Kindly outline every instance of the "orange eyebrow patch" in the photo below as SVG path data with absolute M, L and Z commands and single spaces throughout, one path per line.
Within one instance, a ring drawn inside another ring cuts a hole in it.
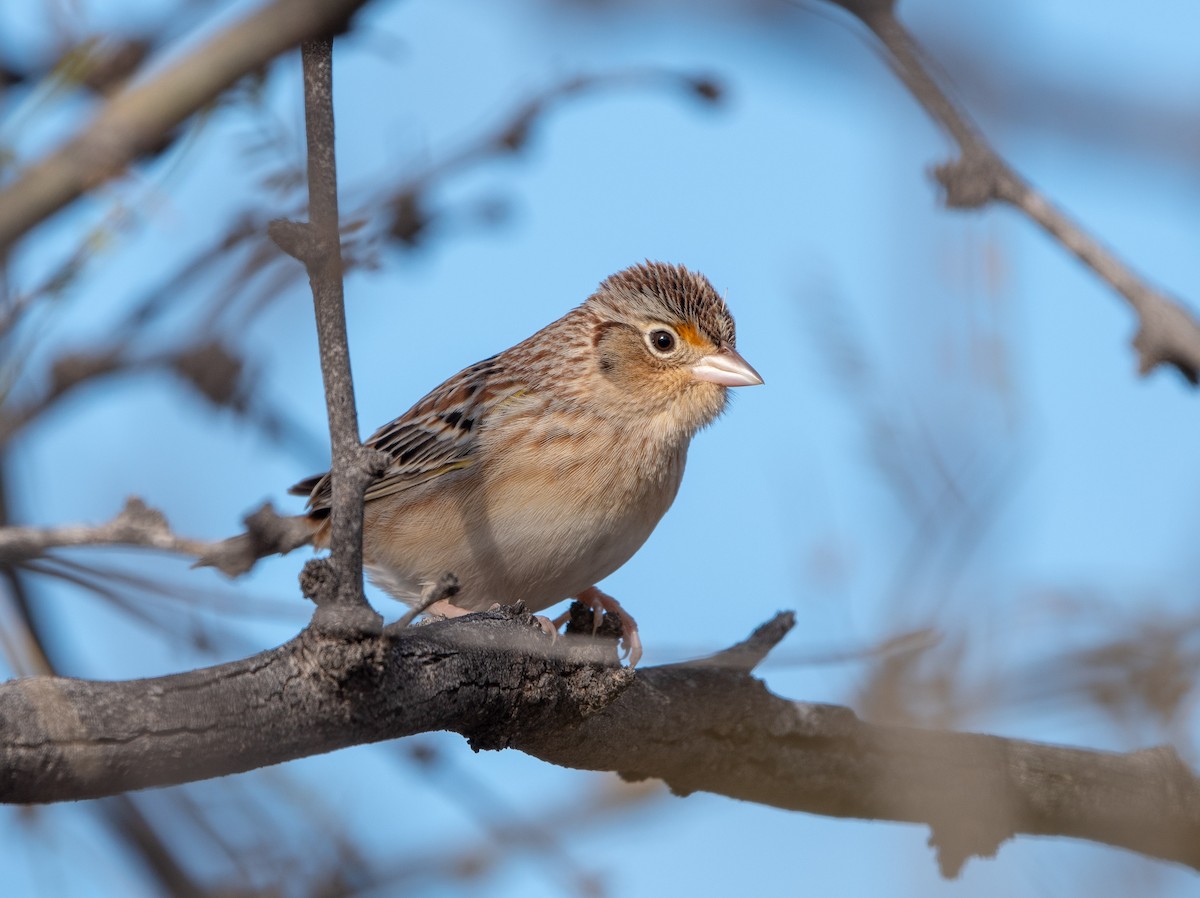
M 697 328 L 690 323 L 684 323 L 676 329 L 681 339 L 692 346 L 702 348 L 708 346 L 710 342 L 699 332 Z

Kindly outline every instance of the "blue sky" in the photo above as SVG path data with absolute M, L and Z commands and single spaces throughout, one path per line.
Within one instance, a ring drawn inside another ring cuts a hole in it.
M 1015 212 L 946 213 L 926 172 L 952 150 L 845 17 L 813 1 L 772 23 L 666 2 L 598 18 L 551 3 L 414 2 L 372 6 L 335 61 L 340 175 L 350 204 L 406 170 L 420 170 L 502 123 L 518 103 L 573 75 L 647 66 L 713 75 L 727 90 L 715 109 L 665 89 L 609 89 L 566 103 L 540 120 L 527 152 L 478 166 L 438 184 L 436 201 L 458 211 L 500 197 L 510 211 L 498 228 L 451 222 L 418 253 L 386 252 L 381 271 L 352 273 L 347 283 L 351 346 L 363 433 L 392 418 L 450 373 L 521 339 L 583 299 L 605 275 L 644 258 L 682 262 L 707 274 L 735 311 L 740 349 L 767 381 L 738 395 L 729 414 L 695 441 L 679 500 L 641 552 L 604 584 L 638 616 L 649 665 L 718 650 L 785 607 L 799 614 L 788 657 L 867 646 L 905 629 L 934 626 L 969 640 L 963 678 L 986 677 L 1091 639 L 1122 615 L 1192 606 L 1200 431 L 1196 394 L 1169 372 L 1136 378 L 1131 315 L 1109 289 Z M 1200 297 L 1194 242 L 1200 207 L 1194 156 L 1142 127 L 1087 133 L 1042 85 L 1098 97 L 1116 111 L 1164 110 L 1186 122 L 1200 84 L 1193 4 L 1044 3 L 966 4 L 925 0 L 900 4 L 903 16 L 934 51 L 969 61 L 958 92 L 1012 164 L 1154 282 L 1183 297 Z M 588 833 L 568 849 L 585 868 L 614 853 L 623 863 L 605 876 L 612 895 L 719 894 L 743 889 L 752 869 L 756 894 L 1127 894 L 1131 883 L 1185 889 L 1191 876 L 1092 846 L 1051 839 L 1005 845 L 996 861 L 971 861 L 959 882 L 939 881 L 922 828 L 828 820 L 693 795 Z M 311 446 L 275 446 L 165 382 L 91 390 L 39 425 L 19 447 L 21 510 L 36 523 L 107 519 L 131 493 L 164 510 L 180 533 L 220 538 L 264 498 L 298 511 L 285 488 L 327 463 Z M 253 121 L 243 110 L 214 113 L 171 159 L 47 226 L 15 261 L 16 276 L 34 284 L 114 195 L 139 198 L 136 231 L 100 256 L 48 329 L 48 348 L 85 339 L 128 307 L 130 292 L 204 242 L 263 174 L 240 155 Z M 380 853 L 477 837 L 479 824 L 409 770 L 392 793 L 376 788 L 396 767 L 384 748 L 363 748 L 293 764 L 302 779 L 366 804 L 360 840 Z M 306 289 L 298 282 L 239 338 L 260 360 L 264 396 L 321 437 L 323 405 Z M 72 641 L 78 676 L 145 677 L 199 662 L 78 593 L 46 590 Z M 31 894 L 139 894 L 138 873 L 109 859 L 98 882 L 69 865 L 51 876 L 35 860 L 103 855 L 103 836 L 66 807 L 48 813 L 67 836 L 31 855 L 24 840 L 3 838 L 0 859 Z M 1084 708 L 997 707 L 969 720 L 979 730 L 1114 749 L 1151 745 L 1163 735 L 1146 726 L 1118 729 Z M 523 807 L 604 782 L 511 753 L 473 756 L 456 737 L 434 739 L 450 759 Z M 933 483 L 929 445 L 988 501 L 978 527 L 936 495 L 928 501 L 929 531 L 920 531 L 876 461 L 901 456 L 921 484 Z M 852 702 L 865 679 L 863 664 L 768 666 L 768 685 L 789 698 Z M 247 645 L 264 648 L 291 636 L 305 614 L 293 585 L 302 557 L 267 562 L 237 588 L 297 604 L 294 614 L 245 626 Z M 300 133 L 299 64 L 278 63 L 266 85 L 266 107 L 283 128 Z M 79 124 L 84 104 L 48 109 L 7 139 L 31 153 Z M 530 862 L 506 866 L 494 894 L 563 895 L 563 883 Z M 45 39 L 45 17 L 8 9 L 0 26 L 29 50 Z M 81 4 L 84 21 L 124 22 L 133 6 Z M 180 574 L 184 563 L 123 554 L 130 562 Z M 214 573 L 186 574 L 201 589 L 228 589 Z M 836 372 L 847 357 L 863 359 L 857 382 Z M 9 813 L 3 831 L 24 831 Z

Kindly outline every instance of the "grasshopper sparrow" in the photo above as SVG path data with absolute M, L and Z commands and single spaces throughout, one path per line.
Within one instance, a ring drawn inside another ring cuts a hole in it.
M 692 436 L 726 409 L 728 387 L 761 384 L 761 377 L 735 350 L 735 325 L 728 308 L 706 278 L 681 266 L 648 262 L 612 275 L 581 305 L 513 347 L 454 375 L 366 441 L 391 456 L 391 465 L 365 491 L 364 562 L 373 580 L 390 594 L 413 605 L 426 585 L 448 570 L 456 575 L 461 586 L 451 605 L 441 601 L 429 610 L 450 615 L 521 601 L 535 613 L 571 596 L 587 604 L 597 613 L 616 610 L 621 616 L 624 645 L 632 665 L 642 654 L 636 624 L 617 602 L 594 586 L 636 553 L 676 497 Z M 298 483 L 291 492 L 306 495 L 317 547 L 328 544 L 330 482 L 327 474 Z

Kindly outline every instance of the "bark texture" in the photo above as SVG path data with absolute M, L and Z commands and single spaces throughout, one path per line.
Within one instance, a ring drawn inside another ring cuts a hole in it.
M 773 694 L 749 671 L 791 627 L 791 615 L 780 615 L 738 646 L 705 661 L 633 671 L 615 666 L 612 642 L 570 639 L 552 643 L 528 615 L 499 611 L 423 626 L 354 635 L 310 628 L 283 646 L 235 663 L 154 679 L 110 683 L 37 676 L 0 685 L 0 800 L 12 803 L 75 800 L 229 774 L 348 746 L 443 729 L 464 735 L 476 749 L 514 748 L 561 766 L 664 779 L 679 795 L 701 790 L 808 813 L 928 824 L 944 871 L 952 876 L 971 855 L 991 855 L 1004 840 L 1018 834 L 1073 836 L 1117 846 L 1200 868 L 1200 782 L 1169 748 L 1114 754 L 973 734 L 871 725 L 845 707 L 789 701 Z

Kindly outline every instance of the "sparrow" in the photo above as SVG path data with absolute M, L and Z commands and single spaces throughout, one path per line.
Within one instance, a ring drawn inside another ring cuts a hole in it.
M 586 604 L 596 616 L 615 611 L 621 619 L 622 645 L 632 667 L 643 653 L 634 617 L 595 585 L 623 565 L 643 544 L 678 494 L 691 438 L 727 408 L 729 388 L 761 384 L 763 379 L 737 351 L 734 318 L 707 278 L 680 265 L 646 261 L 610 276 L 579 306 L 511 348 L 459 371 L 369 438 L 366 444 L 387 454 L 391 464 L 366 488 L 364 514 L 364 565 L 371 579 L 390 595 L 414 606 L 425 588 L 447 571 L 456 575 L 460 591 L 427 611 L 449 617 L 519 602 L 535 613 L 570 597 Z M 290 492 L 305 496 L 316 548 L 329 545 L 331 481 L 327 473 L 296 484 Z

